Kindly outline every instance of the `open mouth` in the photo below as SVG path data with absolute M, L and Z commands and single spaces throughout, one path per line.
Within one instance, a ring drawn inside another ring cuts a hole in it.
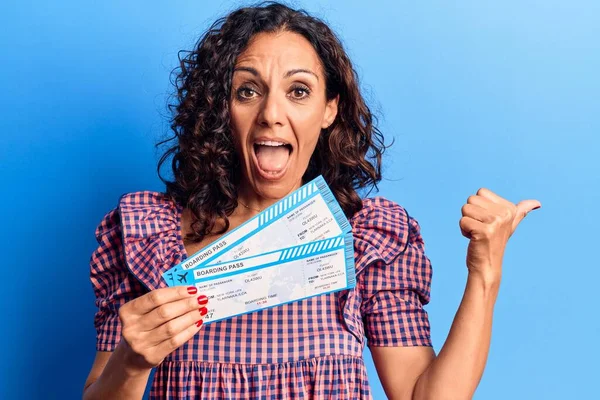
M 289 143 L 277 140 L 258 140 L 253 143 L 254 157 L 255 163 L 260 174 L 267 179 L 277 179 L 283 175 L 289 163 L 290 157 L 293 151 L 293 147 Z

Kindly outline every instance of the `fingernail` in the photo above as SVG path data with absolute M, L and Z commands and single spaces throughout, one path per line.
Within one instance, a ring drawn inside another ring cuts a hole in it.
M 200 320 L 196 322 L 196 326 L 199 327 L 201 327 L 203 323 L 203 320 Z
M 191 287 L 187 287 L 187 292 L 191 295 L 193 295 L 197 293 L 197 288 L 194 286 L 189 286 Z
M 199 305 L 203 305 L 207 304 L 208 300 L 207 296 L 203 295 L 200 295 L 197 300 Z
M 203 316 L 207 314 L 207 308 L 205 307 L 199 309 L 201 315 Z
M 537 206 L 532 209 L 533 210 L 535 210 L 541 208 L 541 206 Z

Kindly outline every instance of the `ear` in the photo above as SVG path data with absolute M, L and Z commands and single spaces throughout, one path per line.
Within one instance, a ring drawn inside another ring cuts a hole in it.
M 322 129 L 328 128 L 334 121 L 337 115 L 338 110 L 339 94 L 336 97 L 328 101 L 326 107 L 323 119 L 322 125 Z

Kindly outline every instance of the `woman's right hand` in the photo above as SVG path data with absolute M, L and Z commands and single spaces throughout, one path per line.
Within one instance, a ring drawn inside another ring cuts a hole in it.
M 160 364 L 164 358 L 191 338 L 201 329 L 203 318 L 207 313 L 208 298 L 203 295 L 198 295 L 196 287 L 189 287 L 179 286 L 154 290 L 121 306 L 119 310 L 119 316 L 122 326 L 122 343 L 126 348 L 128 363 L 129 367 L 138 370 L 148 370 Z

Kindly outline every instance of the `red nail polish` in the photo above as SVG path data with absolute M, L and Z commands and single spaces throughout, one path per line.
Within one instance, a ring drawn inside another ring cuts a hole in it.
M 197 288 L 195 286 L 194 286 L 187 287 L 187 290 L 190 295 L 193 295 L 197 293 Z
M 196 326 L 199 327 L 201 327 L 203 323 L 203 320 L 200 320 L 196 322 Z
M 199 305 L 204 305 L 208 303 L 208 299 L 207 296 L 203 295 L 200 295 L 197 300 Z
M 205 307 L 199 309 L 201 315 L 203 316 L 207 314 L 207 308 Z
M 533 210 L 535 210 L 541 208 L 541 206 L 537 206 L 532 209 Z

